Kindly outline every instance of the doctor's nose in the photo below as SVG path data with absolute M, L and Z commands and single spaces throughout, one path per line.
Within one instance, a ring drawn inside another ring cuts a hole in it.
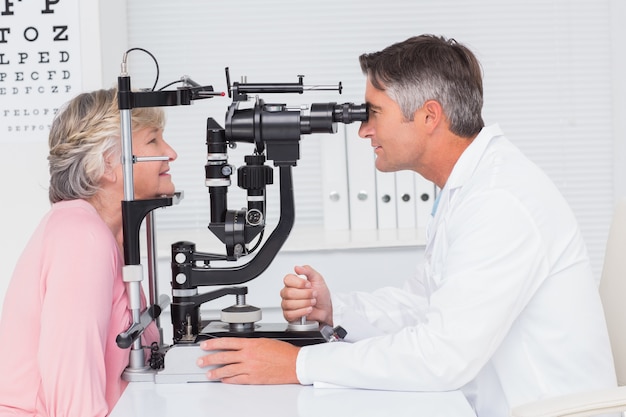
M 368 121 L 362 121 L 358 131 L 358 135 L 362 138 L 369 138 L 373 135 L 374 131 L 373 126 L 372 128 L 372 123 Z

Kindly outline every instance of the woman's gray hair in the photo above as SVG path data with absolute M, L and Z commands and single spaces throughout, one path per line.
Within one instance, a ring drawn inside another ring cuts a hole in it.
M 107 160 L 116 160 L 120 163 L 121 152 L 120 115 L 117 102 L 117 91 L 112 89 L 82 93 L 64 105 L 57 114 L 52 124 L 49 136 L 49 168 L 50 176 L 49 199 L 52 204 L 62 200 L 84 199 L 91 197 L 100 189 L 100 181 L 107 168 Z M 134 131 L 148 127 L 163 128 L 165 121 L 164 112 L 158 108 L 138 108 L 131 111 L 132 127 Z
M 484 126 L 482 115 L 483 98 L 482 73 L 478 60 L 468 48 L 454 40 L 432 35 L 420 35 L 390 46 L 379 52 L 361 55 L 359 59 L 362 70 L 374 87 L 387 93 L 399 106 L 406 120 L 412 120 L 415 112 L 423 106 L 426 101 L 434 100 L 440 103 L 447 118 L 452 132 L 462 137 L 471 137 L 478 133 Z

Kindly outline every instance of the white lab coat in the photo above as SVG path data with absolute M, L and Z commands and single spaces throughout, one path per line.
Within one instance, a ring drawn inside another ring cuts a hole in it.
M 462 390 L 479 417 L 508 416 L 510 407 L 548 396 L 616 385 L 610 345 L 596 283 L 593 278 L 587 253 L 574 216 L 558 190 L 545 174 L 504 137 L 497 125 L 483 129 L 462 155 L 441 192 L 436 212 L 430 224 L 423 264 L 403 288 L 383 288 L 373 293 L 354 293 L 333 296 L 334 324 L 344 326 L 352 343 L 331 343 L 301 348 L 297 361 L 297 375 L 302 384 L 325 383 L 372 389 L 429 391 Z M 384 282 L 385 277 L 369 277 Z

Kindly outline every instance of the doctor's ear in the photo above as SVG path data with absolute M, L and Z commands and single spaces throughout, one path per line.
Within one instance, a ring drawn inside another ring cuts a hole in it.
M 442 106 L 438 101 L 434 100 L 429 100 L 424 103 L 421 109 L 416 112 L 415 117 L 421 117 L 423 123 L 426 128 L 432 131 L 440 125 L 446 118 Z
M 424 111 L 426 116 L 431 123 L 436 121 L 436 123 L 440 122 L 443 116 L 443 109 L 441 105 L 438 101 L 432 100 L 428 100 L 423 106 Z

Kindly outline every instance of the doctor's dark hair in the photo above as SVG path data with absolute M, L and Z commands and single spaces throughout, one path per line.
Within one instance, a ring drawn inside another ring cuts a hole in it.
M 468 48 L 452 39 L 431 35 L 420 35 L 392 45 L 378 52 L 362 54 L 359 58 L 361 69 L 375 88 L 386 92 L 391 99 L 398 103 L 404 117 L 411 121 L 415 112 L 423 106 L 426 101 L 434 100 L 440 103 L 448 120 L 450 131 L 462 137 L 471 137 L 478 133 L 484 125 L 481 113 L 483 104 L 482 70 L 476 57 Z
M 120 114 L 117 102 L 117 91 L 112 89 L 82 93 L 64 105 L 57 114 L 52 124 L 49 136 L 49 153 L 48 157 L 50 177 L 49 199 L 52 204 L 64 200 L 85 199 L 93 196 L 100 188 L 100 181 L 107 169 L 112 169 L 121 162 L 121 137 Z M 139 108 L 131 110 L 131 124 L 134 131 L 146 128 L 163 128 L 165 121 L 164 111 L 158 108 Z

